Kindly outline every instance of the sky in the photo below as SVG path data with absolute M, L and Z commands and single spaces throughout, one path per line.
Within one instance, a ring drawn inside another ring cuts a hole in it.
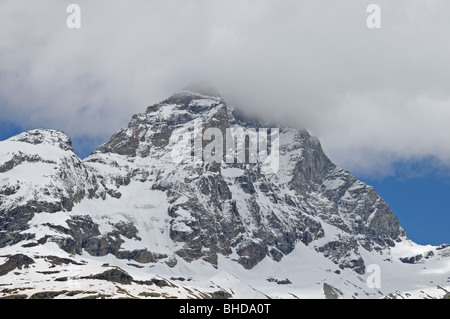
M 450 243 L 448 203 L 450 162 L 450 44 L 448 40 L 450 3 L 446 0 L 355 0 L 337 1 L 315 0 L 232 0 L 228 1 L 198 0 L 145 1 L 105 0 L 90 1 L 84 0 L 0 0 L 0 140 L 25 130 L 36 128 L 50 128 L 62 130 L 72 138 L 76 152 L 83 158 L 118 130 L 126 126 L 133 114 L 143 112 L 147 106 L 157 103 L 190 83 L 201 81 L 216 86 L 226 100 L 249 113 L 291 126 L 305 128 L 319 138 L 326 153 L 335 163 L 371 185 L 385 198 L 412 239 L 423 244 Z M 77 3 L 81 9 L 81 29 L 67 29 L 67 5 Z M 381 9 L 381 29 L 367 29 L 367 5 L 377 3 Z

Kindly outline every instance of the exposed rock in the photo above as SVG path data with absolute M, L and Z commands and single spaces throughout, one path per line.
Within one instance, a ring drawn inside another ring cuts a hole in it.
M 292 284 L 292 282 L 288 279 L 287 278 L 282 280 L 275 278 L 271 278 L 273 277 L 266 279 L 268 282 L 274 282 L 278 284 L 279 285 L 285 285 Z
M 127 259 L 137 261 L 137 262 L 146 264 L 147 263 L 153 263 L 161 259 L 167 258 L 168 256 L 164 254 L 154 253 L 151 252 L 146 249 L 141 249 L 143 250 L 125 251 L 120 251 L 116 253 L 117 258 L 122 259 Z
M 142 292 L 138 294 L 140 295 L 139 296 L 147 298 L 157 298 L 161 297 L 161 294 L 160 293 L 150 292 Z
M 365 274 L 365 266 L 364 262 L 362 258 L 354 259 L 349 259 L 353 255 L 359 255 L 357 251 L 358 246 L 356 240 L 343 239 L 340 241 L 332 241 L 317 249 L 320 252 L 324 253 L 324 256 L 330 258 L 334 262 L 339 265 L 340 268 L 351 268 L 355 271 L 360 274 Z
M 231 294 L 223 290 L 222 290 L 214 292 L 208 294 L 211 298 L 212 299 L 229 299 L 233 297 Z
M 414 264 L 419 263 L 422 259 L 423 258 L 428 259 L 434 256 L 434 253 L 431 251 L 428 252 L 424 254 L 421 254 L 410 257 L 403 257 L 399 258 L 401 262 L 409 264 Z
M 342 296 L 343 294 L 340 290 L 326 283 L 324 283 L 323 286 L 323 288 L 326 300 L 327 299 L 339 299 L 339 296 Z
M 21 254 L 16 254 L 18 255 L 7 256 L 7 260 L 4 264 L 0 265 L 0 276 L 3 276 L 7 274 L 11 271 L 15 269 L 29 268 L 30 264 L 34 264 L 34 260 L 31 258 L 25 255 Z
M 28 297 L 28 295 L 24 294 L 10 294 L 12 295 L 3 296 L 5 297 L 0 297 L 0 299 L 27 299 Z
M 68 258 L 64 258 L 56 256 L 54 256 L 48 255 L 50 256 L 46 256 L 42 257 L 52 265 L 54 266 L 58 266 L 63 264 L 67 265 L 71 264 L 75 265 L 79 265 L 80 266 L 85 264 L 81 263 L 80 263 Z
M 30 295 L 30 299 L 54 299 L 54 298 L 67 293 L 66 289 L 62 291 L 48 291 L 40 292 L 36 293 L 31 296 Z
M 88 279 L 105 280 L 128 285 L 132 283 L 133 279 L 131 276 L 121 269 L 119 268 L 113 268 L 115 269 L 108 270 L 102 273 L 94 275 L 83 277 L 80 278 L 83 279 Z
M 176 258 L 176 256 L 170 256 L 165 262 L 170 268 L 174 268 L 176 266 L 178 262 Z
M 145 285 L 149 286 L 156 285 L 156 286 L 161 288 L 164 287 L 177 287 L 177 286 L 172 284 L 165 280 L 161 279 L 150 279 L 152 280 L 147 280 L 143 281 L 133 280 L 134 283 L 141 285 Z

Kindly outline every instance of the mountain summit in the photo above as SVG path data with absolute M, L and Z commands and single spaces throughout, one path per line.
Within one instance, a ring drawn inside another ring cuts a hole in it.
M 324 153 L 318 140 L 304 130 L 269 127 L 267 123 L 245 117 L 233 109 L 213 90 L 190 87 L 132 117 L 128 127 L 119 131 L 82 162 L 73 152 L 70 139 L 61 132 L 48 130 L 26 132 L 0 143 L 0 281 L 9 288 L 0 293 L 10 296 L 19 292 L 26 297 L 48 293 L 65 296 L 119 297 L 125 293 L 134 297 L 261 298 L 373 298 L 414 296 L 440 297 L 448 290 L 450 248 L 445 245 L 437 247 L 417 245 L 409 240 L 393 212 L 375 190 L 332 163 Z M 240 148 L 237 132 L 245 132 L 241 143 L 242 157 L 229 161 L 229 152 Z M 276 159 L 276 170 L 265 174 L 264 161 L 271 156 Z M 182 150 L 181 139 L 190 147 L 180 161 L 174 159 Z M 381 276 L 376 286 L 368 283 L 375 270 Z M 204 160 L 211 155 L 215 161 Z

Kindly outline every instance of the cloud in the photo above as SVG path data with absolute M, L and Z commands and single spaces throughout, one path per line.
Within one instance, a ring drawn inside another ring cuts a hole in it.
M 366 7 L 373 2 L 356 0 L 335 2 L 311 0 L 301 1 L 249 0 L 245 1 L 179 0 L 165 1 L 52 1 L 48 0 L 34 1 L 5 0 L 0 3 L 0 110 L 4 120 L 28 126 L 44 126 L 63 130 L 74 138 L 105 138 L 126 125 L 132 114 L 144 111 L 146 106 L 158 102 L 191 82 L 201 80 L 214 83 L 229 101 L 257 115 L 299 127 L 305 127 L 320 138 L 326 151 L 337 164 L 354 172 L 369 175 L 388 175 L 394 173 L 394 162 L 431 157 L 440 165 L 450 164 L 450 130 L 449 51 L 447 14 L 450 4 L 445 0 L 421 1 L 417 0 L 377 1 L 382 11 L 382 29 L 371 30 L 366 27 Z M 82 27 L 79 31 L 66 28 L 66 6 L 73 2 L 81 6 Z

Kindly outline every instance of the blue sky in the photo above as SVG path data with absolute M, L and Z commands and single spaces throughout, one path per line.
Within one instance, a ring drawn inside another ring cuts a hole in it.
M 397 165 L 396 175 L 379 179 L 379 178 L 356 177 L 368 184 L 373 186 L 377 192 L 388 204 L 398 218 L 402 227 L 406 230 L 409 238 L 418 243 L 423 244 L 439 245 L 445 243 L 450 243 L 450 185 L 448 173 L 432 170 L 426 167 L 428 161 L 424 160 L 419 162 L 404 162 Z M 408 169 L 401 168 L 403 166 L 408 167 Z
M 380 178 L 361 176 L 356 175 L 357 178 L 368 184 L 373 186 L 378 193 L 388 204 L 398 218 L 402 227 L 406 230 L 409 238 L 420 244 L 439 245 L 445 243 L 450 243 L 450 185 L 448 173 L 431 168 L 428 164 L 429 160 L 423 160 L 418 162 L 405 162 L 395 165 L 396 176 Z M 74 149 L 78 156 L 83 158 L 89 155 L 95 148 L 103 143 L 102 139 L 78 138 L 72 141 Z M 6 139 L 23 131 L 20 127 L 12 123 L 0 122 L 0 140 Z M 31 126 L 25 129 L 33 129 Z

